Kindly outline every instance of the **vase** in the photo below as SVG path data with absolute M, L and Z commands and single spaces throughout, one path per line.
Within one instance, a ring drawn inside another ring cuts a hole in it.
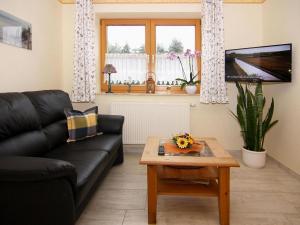
M 242 158 L 245 165 L 252 168 L 262 168 L 265 166 L 266 160 L 266 150 L 260 152 L 248 150 L 249 149 L 242 148 Z
M 195 94 L 197 90 L 197 86 L 195 85 L 186 85 L 185 88 L 186 93 L 190 95 L 191 95 Z

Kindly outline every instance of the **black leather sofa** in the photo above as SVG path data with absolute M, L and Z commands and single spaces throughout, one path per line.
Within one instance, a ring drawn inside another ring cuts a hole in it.
M 98 115 L 98 131 L 104 134 L 77 142 L 67 143 L 68 133 L 64 112 L 64 108 L 73 108 L 67 93 L 57 90 L 43 91 L 19 93 L 0 93 L 0 225 L 73 225 L 81 213 L 98 184 L 112 166 L 123 162 L 122 128 L 124 120 L 124 116 L 104 115 Z

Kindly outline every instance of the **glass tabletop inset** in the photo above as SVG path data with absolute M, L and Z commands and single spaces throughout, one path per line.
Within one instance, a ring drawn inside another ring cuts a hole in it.
M 182 150 L 182 152 L 175 153 L 171 152 L 165 152 L 164 145 L 165 143 L 172 142 L 168 139 L 161 139 L 160 142 L 158 151 L 158 155 L 163 156 L 185 156 L 202 157 L 214 157 L 214 155 L 212 151 L 209 147 L 205 141 L 196 141 L 197 144 L 202 144 L 203 146 L 202 150 L 199 152 L 184 152 L 184 150 Z

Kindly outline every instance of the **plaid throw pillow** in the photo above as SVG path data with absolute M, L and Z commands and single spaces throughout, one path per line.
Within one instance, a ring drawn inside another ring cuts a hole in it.
M 97 135 L 97 123 L 98 107 L 93 107 L 83 112 L 75 110 L 65 110 L 65 112 L 67 119 L 67 123 L 69 135 L 69 140 L 68 138 L 67 142 L 71 142 L 80 140 Z

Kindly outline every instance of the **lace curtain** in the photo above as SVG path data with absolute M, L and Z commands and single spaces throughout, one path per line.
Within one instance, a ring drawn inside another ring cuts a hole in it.
M 107 53 L 105 63 L 114 65 L 118 73 L 111 75 L 111 80 L 113 84 L 125 84 L 130 80 L 137 85 L 145 83 L 146 79 L 146 75 L 148 71 L 149 55 L 145 54 L 139 54 L 123 53 L 117 54 Z M 155 58 L 155 72 L 157 85 L 178 85 L 180 84 L 174 80 L 177 78 L 184 78 L 183 75 L 182 69 L 178 60 L 177 59 L 171 60 L 167 54 L 158 54 Z M 189 65 L 188 58 L 181 55 L 181 59 L 186 76 L 189 76 Z M 197 71 L 197 63 L 194 63 L 194 71 Z M 105 79 L 107 80 L 107 76 Z
M 126 84 L 129 80 L 133 82 L 135 83 L 133 84 L 141 84 L 145 82 L 146 80 L 146 76 L 148 69 L 148 62 L 149 58 L 147 54 L 143 54 L 121 53 L 108 53 L 107 55 L 106 53 L 106 58 L 105 63 L 114 65 L 117 71 L 117 73 L 111 75 L 111 80 L 113 84 Z M 107 76 L 106 79 L 107 81 Z
M 95 48 L 95 17 L 93 5 L 91 0 L 76 0 L 76 10 L 75 33 L 74 58 L 74 76 L 72 94 L 72 100 L 75 102 L 91 102 L 95 100 L 96 92 L 96 71 Z
M 183 72 L 179 62 L 178 59 L 171 60 L 168 56 L 167 54 L 160 54 L 156 55 L 156 72 L 155 70 L 156 75 L 156 79 L 158 83 L 158 85 L 178 85 L 180 82 L 179 83 L 174 80 L 177 78 L 184 78 Z M 182 55 L 179 55 L 182 61 L 182 65 L 186 75 L 189 79 L 189 73 L 190 71 L 189 66 L 188 57 L 185 57 L 183 53 Z M 194 62 L 194 67 L 195 75 L 197 72 L 197 62 Z
M 202 10 L 203 14 L 202 23 L 202 68 L 201 85 L 200 102 L 205 103 L 227 103 L 228 101 L 225 79 L 225 70 L 224 47 L 224 30 L 223 19 L 224 21 L 223 12 L 223 0 L 202 0 Z

